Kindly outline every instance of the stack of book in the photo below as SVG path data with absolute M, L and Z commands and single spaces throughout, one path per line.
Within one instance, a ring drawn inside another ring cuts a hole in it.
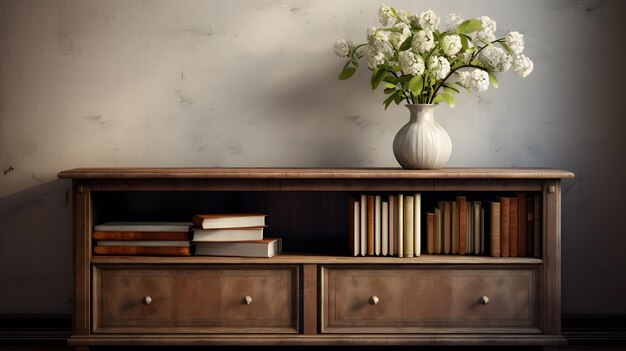
M 194 227 L 192 240 L 195 246 L 194 255 L 213 256 L 265 257 L 272 257 L 282 252 L 282 243 L 281 239 L 263 237 L 263 231 L 265 227 L 265 215 L 256 213 L 245 213 L 243 214 L 209 214 L 195 215 L 192 220 Z
M 434 211 L 426 213 L 426 228 L 427 236 L 426 240 L 427 244 L 426 252 L 429 254 L 469 254 L 482 255 L 485 251 L 485 213 L 480 201 L 468 201 L 465 196 L 457 196 L 455 201 L 440 201 Z
M 94 254 L 109 255 L 152 255 L 175 256 L 187 256 L 191 254 L 190 233 L 193 223 L 185 222 L 108 222 L 94 226 L 93 237 L 96 240 L 94 250 Z
M 420 255 L 421 251 L 420 235 L 421 231 L 421 196 L 418 192 L 411 194 L 401 194 L 381 195 L 363 194 L 350 198 L 349 205 L 349 237 L 351 253 L 355 256 L 362 255 L 412 257 Z

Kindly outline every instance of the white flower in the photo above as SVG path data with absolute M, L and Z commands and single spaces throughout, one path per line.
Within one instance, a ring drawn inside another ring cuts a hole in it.
M 512 62 L 512 57 L 502 48 L 489 45 L 482 50 L 479 55 L 479 59 L 483 65 L 493 71 L 505 72 L 509 70 L 511 66 Z
M 446 17 L 446 24 L 447 30 L 451 32 L 455 32 L 457 27 L 465 20 L 460 16 L 455 13 L 449 13 Z
M 454 34 L 452 35 L 447 35 L 443 38 L 442 42 L 443 50 L 444 51 L 446 55 L 451 56 L 456 55 L 461 49 L 461 39 L 459 35 Z
M 398 32 L 390 32 L 389 37 L 388 37 L 390 42 L 394 47 L 398 48 L 406 39 L 410 37 L 412 33 L 409 25 L 403 22 L 397 22 L 393 27 L 401 30 Z
M 487 43 L 494 41 L 496 39 L 495 35 L 496 27 L 496 22 L 490 18 L 486 16 L 480 17 L 481 23 L 481 29 L 477 33 L 476 37 L 482 42 Z
M 425 53 L 431 50 L 435 47 L 434 34 L 430 31 L 420 30 L 413 36 L 412 45 L 413 50 L 418 53 Z
M 354 44 L 351 40 L 341 39 L 340 39 L 335 42 L 334 47 L 334 52 L 337 56 L 342 57 L 348 57 L 350 53 L 354 48 Z
M 524 55 L 518 55 L 513 64 L 514 69 L 517 75 L 521 77 L 525 77 L 529 75 L 533 70 L 534 66 L 533 62 L 527 57 Z
M 394 17 L 390 7 L 384 4 L 380 7 L 379 12 L 380 23 L 384 26 L 388 26 L 393 19 Z
M 419 19 L 419 24 L 422 28 L 423 29 L 431 31 L 434 31 L 438 29 L 440 24 L 440 20 L 433 10 L 428 10 L 421 13 L 420 12 Z
M 421 25 L 419 23 L 420 17 L 418 14 L 414 13 L 413 13 L 409 15 L 409 19 L 410 25 L 413 27 L 417 27 Z
M 450 63 L 445 57 L 441 56 L 434 55 L 429 58 L 428 63 L 428 68 L 430 72 L 436 80 L 444 79 L 450 72 Z
M 399 10 L 401 11 L 397 11 L 397 19 L 400 21 L 409 25 L 411 25 L 411 21 L 410 16 L 411 16 L 409 12 L 404 10 Z
M 367 64 L 370 69 L 375 69 L 386 62 L 386 56 L 384 52 L 380 51 L 373 47 L 369 46 L 365 56 Z
M 524 37 L 521 33 L 517 32 L 512 32 L 508 33 L 505 39 L 506 43 L 514 54 L 520 54 L 524 49 Z
M 477 92 L 482 92 L 487 90 L 489 86 L 489 77 L 488 73 L 480 69 L 477 69 L 469 74 L 468 84 L 469 88 Z
M 400 66 L 404 74 L 415 75 L 421 75 L 424 73 L 425 67 L 424 61 L 421 55 L 417 54 L 417 55 L 412 52 L 408 50 L 400 52 L 399 56 L 399 60 Z

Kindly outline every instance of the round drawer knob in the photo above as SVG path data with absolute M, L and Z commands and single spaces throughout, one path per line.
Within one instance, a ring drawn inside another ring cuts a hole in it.
M 479 299 L 479 303 L 482 305 L 487 305 L 489 302 L 489 298 L 486 296 L 481 296 Z
M 242 303 L 245 305 L 249 305 L 251 304 L 253 300 L 251 296 L 244 296 L 246 297 L 242 298 Z
M 379 303 L 380 299 L 376 296 L 371 296 L 369 299 L 369 303 L 372 305 L 377 305 Z
M 142 303 L 145 305 L 150 305 L 152 303 L 153 299 L 152 300 L 151 296 L 146 296 L 142 299 Z

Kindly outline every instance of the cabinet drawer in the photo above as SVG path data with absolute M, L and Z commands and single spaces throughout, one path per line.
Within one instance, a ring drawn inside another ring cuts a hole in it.
M 451 332 L 492 333 L 537 333 L 538 288 L 537 284 L 538 268 L 525 266 L 513 267 L 474 266 L 470 267 L 452 266 L 391 266 L 378 265 L 374 266 L 326 266 L 322 268 L 322 333 L 447 333 Z
M 96 265 L 93 274 L 93 332 L 98 333 L 292 333 L 298 332 L 298 266 L 277 266 L 265 267 L 240 265 L 200 266 L 140 266 Z

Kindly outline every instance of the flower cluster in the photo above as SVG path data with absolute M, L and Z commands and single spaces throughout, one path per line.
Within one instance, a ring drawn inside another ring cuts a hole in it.
M 531 73 L 534 65 L 528 57 L 522 54 L 525 46 L 524 37 L 521 33 L 514 31 L 509 33 L 503 38 L 496 38 L 497 25 L 495 21 L 487 16 L 467 20 L 455 13 L 448 14 L 445 18 L 444 31 L 440 30 L 441 20 L 433 10 L 427 10 L 418 14 L 396 9 L 383 4 L 378 11 L 381 28 L 371 27 L 367 29 L 367 42 L 356 46 L 351 40 L 341 39 L 336 42 L 333 49 L 336 55 L 348 59 L 339 77 L 341 80 L 351 78 L 359 66 L 358 61 L 362 58 L 366 59 L 367 67 L 372 71 L 371 88 L 375 89 L 384 82 L 385 94 L 389 95 L 384 103 L 386 109 L 393 101 L 397 104 L 403 101 L 410 103 L 438 103 L 444 101 L 454 107 L 453 94 L 459 93 L 459 87 L 465 88 L 469 92 L 481 93 L 487 90 L 490 84 L 497 87 L 498 83 L 495 73 L 508 71 L 512 68 L 519 77 L 526 77 Z

